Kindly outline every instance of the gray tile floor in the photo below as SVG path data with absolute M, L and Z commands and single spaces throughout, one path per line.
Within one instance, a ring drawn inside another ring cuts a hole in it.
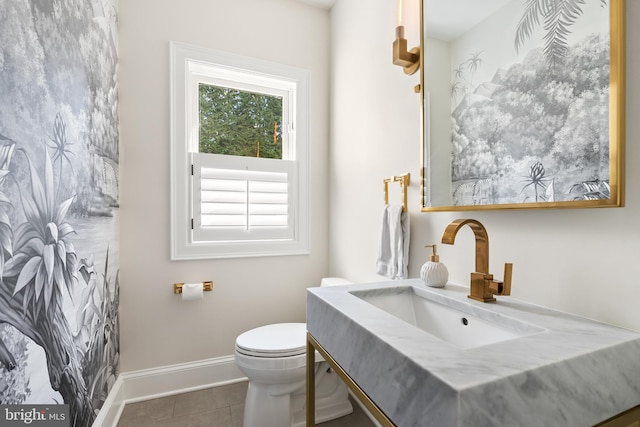
M 117 427 L 242 427 L 242 421 L 247 382 L 240 383 L 160 398 L 126 405 L 119 420 Z M 352 401 L 354 413 L 344 417 L 320 424 L 324 427 L 372 427 L 373 424 L 360 408 L 358 404 Z

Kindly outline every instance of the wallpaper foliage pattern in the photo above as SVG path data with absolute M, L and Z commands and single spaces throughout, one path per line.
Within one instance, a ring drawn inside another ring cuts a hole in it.
M 69 404 L 72 426 L 90 426 L 116 378 L 119 364 L 118 281 L 119 260 L 118 220 L 118 168 L 119 154 L 117 77 L 117 4 L 112 0 L 0 0 L 0 206 L 0 404 Z

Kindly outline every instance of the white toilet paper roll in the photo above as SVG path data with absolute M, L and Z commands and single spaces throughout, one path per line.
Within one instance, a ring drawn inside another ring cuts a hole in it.
M 186 301 L 199 300 L 203 299 L 203 283 L 185 283 L 182 288 L 182 301 Z

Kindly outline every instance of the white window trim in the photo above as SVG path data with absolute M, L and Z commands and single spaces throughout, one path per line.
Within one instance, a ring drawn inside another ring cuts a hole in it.
M 212 50 L 172 41 L 170 45 L 170 87 L 171 153 L 170 158 L 171 198 L 171 234 L 170 255 L 172 260 L 185 260 L 297 255 L 309 253 L 309 157 L 308 153 L 309 139 L 309 72 L 303 69 Z M 193 242 L 191 230 L 191 211 L 193 204 L 191 193 L 191 147 L 194 142 L 187 128 L 193 124 L 186 122 L 187 108 L 193 108 L 192 95 L 189 91 L 189 79 L 198 62 L 227 68 L 231 73 L 235 70 L 250 72 L 265 79 L 291 81 L 296 87 L 295 111 L 289 115 L 295 117 L 295 140 L 288 157 L 296 160 L 297 187 L 295 191 L 295 222 L 293 239 L 279 240 L 213 242 Z

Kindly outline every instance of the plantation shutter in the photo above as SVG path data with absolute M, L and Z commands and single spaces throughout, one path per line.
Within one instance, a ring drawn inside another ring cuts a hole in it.
M 261 240 L 290 240 L 294 238 L 295 186 L 296 161 L 290 160 L 245 157 L 204 153 L 192 153 L 192 203 L 193 211 L 192 242 L 223 242 Z

